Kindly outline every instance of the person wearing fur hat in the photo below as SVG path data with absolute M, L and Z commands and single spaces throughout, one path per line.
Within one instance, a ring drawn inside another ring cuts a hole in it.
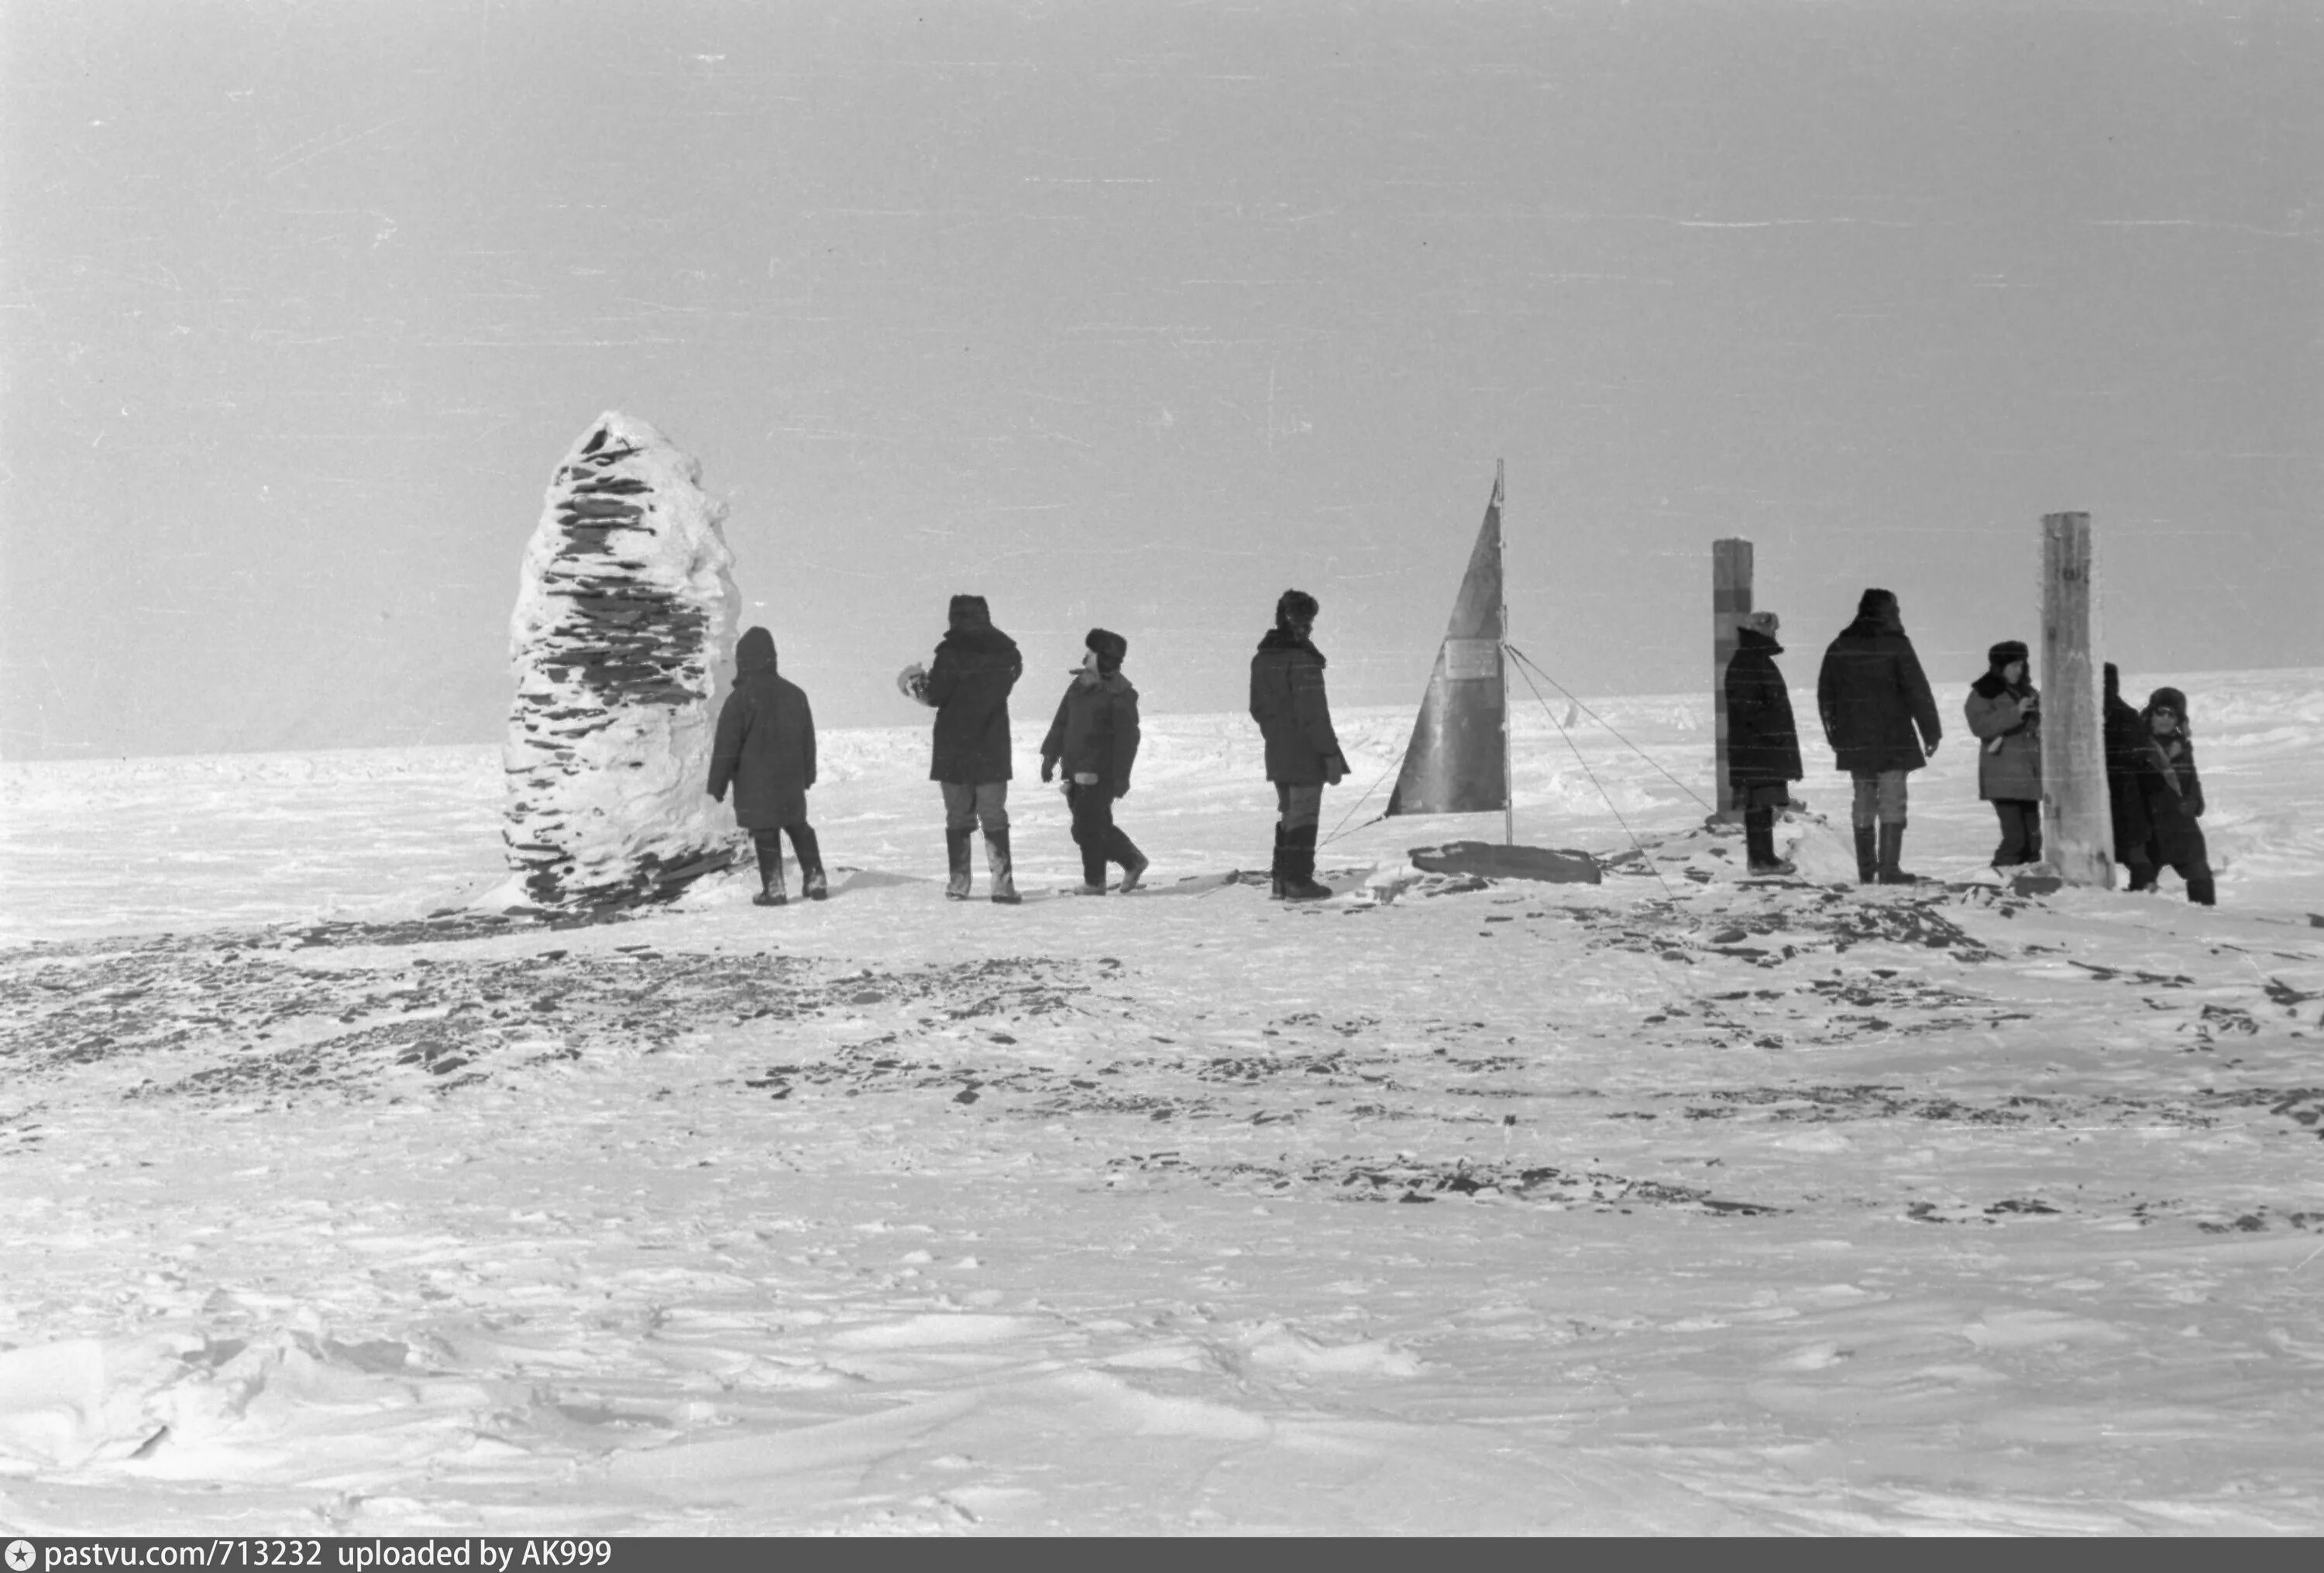
M 1012 770 L 1008 698 L 1023 668 L 1016 642 L 993 626 L 985 597 L 956 593 L 948 605 L 949 627 L 923 680 L 913 690 L 921 702 L 936 708 L 930 778 L 940 785 L 945 810 L 948 899 L 969 900 L 973 890 L 972 836 L 981 824 L 991 876 L 992 902 L 1017 905 L 1006 800 Z
M 1790 696 L 1774 658 L 1784 651 L 1777 640 L 1779 617 L 1770 610 L 1744 614 L 1737 626 L 1738 648 L 1729 662 L 1723 684 L 1728 722 L 1729 773 L 1735 800 L 1743 809 L 1749 873 L 1757 876 L 1786 876 L 1796 872 L 1794 864 L 1777 856 L 1772 837 L 1775 812 L 1789 800 L 1788 783 L 1803 778 L 1803 769 Z
M 1047 784 L 1061 768 L 1065 778 L 1062 787 L 1071 811 L 1073 837 L 1081 851 L 1084 871 L 1083 895 L 1104 895 L 1108 861 L 1120 864 L 1124 871 L 1120 889 L 1125 894 L 1137 889 L 1149 861 L 1113 822 L 1113 802 L 1128 794 L 1140 736 L 1136 692 L 1120 670 L 1129 646 L 1121 635 L 1099 628 L 1088 631 L 1083 662 L 1064 695 L 1042 746 L 1042 780 Z
M 2185 696 L 2178 688 L 2166 686 L 2155 689 L 2140 715 L 2144 730 L 2136 768 L 2141 795 L 2151 829 L 2146 851 L 2153 869 L 2170 866 L 2185 879 L 2189 901 L 2208 906 L 2217 904 L 2215 881 L 2200 819 L 2207 808 L 2192 748 Z
M 731 784 L 737 824 L 752 832 L 762 886 L 754 900 L 760 906 L 783 906 L 787 900 L 781 855 L 781 837 L 788 833 L 800 868 L 803 894 L 814 900 L 825 899 L 827 885 L 817 838 L 807 820 L 806 794 L 816 779 L 815 726 L 805 692 L 779 675 L 776 648 L 770 631 L 754 626 L 737 640 L 735 685 L 723 704 L 716 723 L 706 791 L 722 802 Z
M 1968 726 L 1981 743 L 1978 765 L 1978 796 L 1993 804 L 2000 825 L 2001 842 L 1991 860 L 1997 869 L 2040 861 L 2042 854 L 2041 796 L 2042 789 L 2039 695 L 2030 682 L 2029 648 L 2021 641 L 2005 640 L 1988 649 L 1988 670 L 1972 684 L 1964 709 Z
M 1277 598 L 1274 627 L 1261 639 L 1250 664 L 1250 712 L 1264 738 L 1267 777 L 1276 787 L 1278 809 L 1270 878 L 1274 897 L 1297 900 L 1328 897 L 1332 890 L 1314 878 L 1321 800 L 1324 788 L 1343 779 L 1348 768 L 1331 719 L 1324 678 L 1326 659 L 1313 642 L 1313 628 L 1321 608 L 1314 596 L 1292 588 Z
M 1818 695 L 1821 722 L 1840 769 L 1851 775 L 1854 789 L 1851 816 L 1860 883 L 1910 884 L 1918 878 L 1900 868 L 1901 848 L 1907 820 L 1906 777 L 1937 752 L 1942 729 L 1932 695 L 1904 624 L 1896 596 L 1886 589 L 1868 588 L 1861 595 L 1856 617 L 1828 647 L 1819 675 Z
M 2153 833 L 2139 781 L 2139 761 L 2144 753 L 2147 727 L 2138 711 L 2121 698 L 2119 668 L 2113 662 L 2103 665 L 2103 736 L 2114 856 L 2128 869 L 2133 891 L 2153 887 L 2156 873 L 2147 848 Z

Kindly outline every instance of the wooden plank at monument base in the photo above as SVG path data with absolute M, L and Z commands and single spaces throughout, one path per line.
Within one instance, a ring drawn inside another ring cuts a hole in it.
M 1601 884 L 1602 877 L 1597 860 L 1583 851 L 1463 841 L 1410 850 L 1408 856 L 1413 863 L 1425 871 L 1529 879 L 1554 883 Z

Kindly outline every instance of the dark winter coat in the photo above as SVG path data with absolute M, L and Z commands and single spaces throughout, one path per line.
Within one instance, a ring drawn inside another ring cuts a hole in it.
M 808 701 L 802 689 L 779 676 L 773 638 L 762 628 L 753 628 L 737 642 L 735 685 L 724 703 L 717 720 L 707 790 L 714 798 L 723 800 L 731 783 L 737 824 L 747 829 L 776 828 L 807 823 L 806 792 L 816 779 L 815 728 Z
M 1734 781 L 1752 785 L 1773 785 L 1803 779 L 1803 769 L 1790 696 L 1774 658 L 1784 651 L 1773 637 L 1748 625 L 1738 630 L 1738 648 L 1729 660 L 1723 681 L 1728 722 L 1729 774 Z
M 2013 652 L 1973 683 L 1964 708 L 1969 731 L 1980 741 L 1978 773 L 1979 796 L 1987 801 L 2038 801 L 2042 796 L 2042 753 L 2037 691 L 2024 680 L 2014 686 L 2006 682 L 2001 670 L 2012 661 L 2025 659 L 2024 645 L 1997 646 L 1996 653 Z
M 1041 746 L 1044 781 L 1060 768 L 1068 777 L 1085 773 L 1096 775 L 1099 786 L 1117 798 L 1128 793 L 1140 735 L 1136 690 L 1118 670 L 1092 681 L 1078 676 L 1069 685 Z
M 936 708 L 930 780 L 962 784 L 1005 781 L 1013 777 L 1008 697 L 1022 671 L 1021 657 L 1014 641 L 991 625 L 983 597 L 962 595 L 952 598 L 949 630 L 938 646 L 925 682 L 925 698 Z
M 1250 665 L 1250 713 L 1261 730 L 1265 744 L 1266 776 L 1269 781 L 1287 785 L 1325 784 L 1334 767 L 1343 774 L 1347 766 L 1332 722 L 1325 689 L 1325 658 L 1308 639 L 1277 627 L 1261 639 Z
M 2207 808 L 2187 724 L 2183 697 L 2175 689 L 2158 689 L 2137 716 L 2141 747 L 2134 756 L 2139 795 L 2151 828 L 2150 842 L 2162 864 L 2202 860 L 2205 855 L 2200 819 Z M 2180 718 L 2180 731 L 2168 740 L 2154 737 L 2151 728 L 2152 713 L 2161 704 L 2169 704 Z
M 1893 605 L 1887 613 L 1861 614 L 1828 647 L 1819 676 L 1818 695 L 1821 721 L 1839 769 L 1854 775 L 1916 769 L 1924 765 L 1927 749 L 1941 741 L 1941 728 L 1932 695 L 1910 640 L 1894 617 Z
M 2147 731 L 2139 712 L 2120 698 L 2118 669 L 2110 662 L 2104 667 L 2104 704 L 2102 726 L 2113 841 L 2116 860 L 2133 862 L 2131 853 L 2144 848 L 2153 833 L 2139 780 L 2139 758 L 2144 751 L 2141 736 Z

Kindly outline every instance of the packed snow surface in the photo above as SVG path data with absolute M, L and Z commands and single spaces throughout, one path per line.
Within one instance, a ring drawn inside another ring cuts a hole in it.
M 1609 859 L 1602 886 L 1484 883 L 1413 869 L 1407 848 L 1499 833 L 1498 815 L 1364 823 L 1384 788 L 1322 856 L 1335 900 L 1288 907 L 1230 872 L 1264 867 L 1272 804 L 1242 718 L 1157 716 L 1121 821 L 1154 859 L 1150 894 L 1079 898 L 1063 808 L 1020 758 L 1014 816 L 1024 907 L 945 902 L 939 802 L 925 776 L 926 726 L 827 735 L 813 805 L 836 887 L 830 902 L 758 909 L 735 875 L 623 923 L 502 922 L 472 903 L 502 878 L 495 749 L 3 766 L 0 1524 L 17 1532 L 2301 1532 L 2324 1529 L 2324 671 L 2190 676 L 2222 906 L 2095 891 L 2020 894 L 1981 869 L 1996 838 L 1960 728 L 1914 786 L 1906 862 L 1941 883 L 1861 891 L 1846 878 L 1845 783 L 1819 774 L 1782 830 L 1804 878 L 1742 883 L 1739 837 L 1707 831 L 1709 704 L 1678 698 L 1589 702 L 1670 775 L 1581 716 L 1571 746 L 1538 710 L 1517 727 L 1519 839 Z M 1410 711 L 1343 715 L 1355 777 L 1326 797 L 1326 832 L 1397 759 Z

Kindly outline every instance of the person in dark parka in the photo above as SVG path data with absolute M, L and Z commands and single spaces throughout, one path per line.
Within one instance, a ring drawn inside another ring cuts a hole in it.
M 1965 716 L 1971 733 L 1981 741 L 1978 766 L 1979 796 L 1994 804 L 2002 840 L 1991 860 L 1997 869 L 2037 862 L 2042 857 L 2042 752 L 2038 692 L 2031 683 L 2028 647 L 2021 641 L 2006 640 L 1990 647 L 1987 671 L 1973 683 L 1965 704 Z
M 1774 611 L 1747 613 L 1738 625 L 1738 649 L 1728 664 L 1723 685 L 1727 713 L 1729 772 L 1734 797 L 1743 810 L 1749 873 L 1782 877 L 1796 872 L 1794 864 L 1777 856 L 1772 837 L 1775 812 L 1789 800 L 1789 783 L 1803 778 L 1803 769 L 1789 694 L 1774 659 L 1784 651 L 1776 638 L 1780 623 Z
M 1267 778 L 1276 786 L 1278 813 L 1270 876 L 1272 895 L 1286 899 L 1328 898 L 1332 890 L 1314 879 L 1321 799 L 1325 786 L 1343 780 L 1348 767 L 1332 722 L 1325 686 L 1326 659 L 1313 642 L 1313 628 L 1321 608 L 1314 596 L 1292 588 L 1277 598 L 1274 627 L 1263 637 L 1250 663 L 1250 713 L 1263 734 Z
M 1903 624 L 1897 598 L 1886 589 L 1869 588 L 1863 592 L 1856 617 L 1828 647 L 1818 678 L 1820 719 L 1839 768 L 1853 777 L 1852 822 L 1860 883 L 1908 884 L 1917 878 L 1899 867 L 1907 814 L 1906 776 L 1935 754 L 1941 737 L 1941 721 L 1927 681 Z
M 980 595 L 957 594 L 950 599 L 949 630 L 938 646 L 919 693 L 923 702 L 936 707 L 930 778 L 941 786 L 946 813 L 947 897 L 966 901 L 971 897 L 973 875 L 971 839 L 979 823 L 982 826 L 994 903 L 1017 904 L 1006 798 L 1012 770 L 1008 698 L 1023 668 L 1016 643 L 992 625 L 987 602 Z
M 1074 840 L 1080 848 L 1084 869 L 1083 894 L 1104 895 L 1107 862 L 1120 863 L 1125 872 L 1120 889 L 1126 894 L 1137 888 L 1149 861 L 1113 823 L 1113 802 L 1128 795 L 1140 734 L 1136 691 L 1120 671 L 1127 650 L 1127 639 L 1100 627 L 1086 634 L 1084 660 L 1064 695 L 1042 746 L 1042 780 L 1048 783 L 1061 768 L 1065 775 L 1064 792 L 1071 811 Z
M 714 799 L 723 801 L 731 784 L 737 824 L 752 832 L 763 886 L 754 904 L 779 906 L 786 903 L 779 838 L 788 833 L 800 867 L 803 893 L 813 900 L 825 899 L 827 886 L 817 839 L 807 820 L 806 795 L 816 777 L 815 726 L 807 697 L 800 688 L 779 676 L 776 646 L 768 630 L 755 626 L 742 636 L 736 647 L 736 678 L 717 718 L 707 788 Z
M 2144 806 L 2151 827 L 2146 853 L 2153 868 L 2172 867 L 2185 879 L 2189 901 L 2204 906 L 2216 906 L 2216 885 L 2200 819 L 2207 808 L 2190 735 L 2185 697 L 2180 690 L 2169 686 L 2154 689 L 2140 717 L 2146 730 L 2137 773 Z
M 2104 698 L 2102 726 L 2114 856 L 2129 869 L 2131 890 L 2152 888 L 2157 877 L 2148 846 L 2153 833 L 2139 781 L 2139 766 L 2148 729 L 2139 712 L 2121 698 L 2119 669 L 2114 663 L 2103 666 Z

